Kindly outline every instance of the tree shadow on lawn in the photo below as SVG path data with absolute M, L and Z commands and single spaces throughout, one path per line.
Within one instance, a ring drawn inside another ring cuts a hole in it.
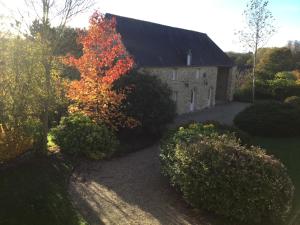
M 49 157 L 35 157 L 25 161 L 4 169 L 0 169 L 0 224 L 5 225 L 84 225 L 86 224 L 82 217 L 81 217 L 74 208 L 69 198 L 67 191 L 67 183 L 71 170 L 70 166 L 62 162 L 57 159 Z

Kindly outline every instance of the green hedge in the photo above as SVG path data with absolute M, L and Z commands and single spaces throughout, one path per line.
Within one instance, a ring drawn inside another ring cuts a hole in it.
M 300 108 L 292 105 L 273 101 L 257 103 L 247 108 L 241 112 L 235 117 L 234 122 L 236 126 L 240 129 L 245 131 L 255 136 L 278 137 L 285 137 L 300 136 Z
M 234 135 L 237 139 L 243 145 L 249 146 L 252 145 L 252 137 L 247 133 L 234 126 L 226 125 L 228 124 L 223 124 L 217 121 L 207 121 L 202 124 L 207 125 L 213 125 L 216 132 L 220 134 L 230 134 Z
M 257 80 L 255 84 L 255 96 L 256 100 L 278 100 L 282 101 L 286 98 L 290 96 L 299 96 L 300 98 L 300 85 L 295 82 L 294 80 L 280 79 L 277 79 L 273 80 L 269 80 L 265 81 L 261 80 Z M 252 83 L 248 82 L 250 83 L 245 84 L 241 87 L 235 91 L 234 98 L 236 101 L 247 102 L 252 102 Z
M 186 128 L 181 127 L 176 131 L 171 133 L 161 142 L 161 152 L 160 156 L 162 165 L 163 174 L 169 177 L 171 184 L 178 188 L 182 192 L 184 199 L 194 207 L 205 209 L 226 217 L 238 224 L 243 223 L 255 224 L 259 223 L 264 224 L 274 224 L 285 220 L 290 210 L 293 197 L 294 188 L 285 168 L 282 163 L 270 156 L 266 155 L 264 151 L 257 147 L 246 147 L 241 145 L 233 135 L 227 134 L 219 135 L 213 125 L 192 124 Z
M 113 132 L 104 125 L 102 124 L 97 124 L 88 117 L 80 114 L 73 114 L 67 117 L 63 117 L 59 125 L 51 130 L 52 139 L 54 143 L 58 145 L 63 153 L 76 156 L 81 154 L 91 159 L 101 159 L 110 157 L 114 153 L 118 146 L 118 142 Z

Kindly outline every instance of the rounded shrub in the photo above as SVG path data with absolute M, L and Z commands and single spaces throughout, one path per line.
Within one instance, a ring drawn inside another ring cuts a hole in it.
M 284 101 L 284 103 L 292 105 L 298 107 L 300 107 L 300 97 L 298 96 L 290 96 L 292 97 L 287 97 Z
M 238 223 L 260 224 L 272 224 L 280 221 L 284 221 L 290 210 L 293 198 L 294 188 L 290 178 L 288 177 L 286 169 L 282 163 L 271 156 L 266 155 L 264 150 L 257 147 L 246 147 L 241 145 L 233 135 L 227 134 L 218 134 L 213 125 L 192 124 L 186 128 L 182 127 L 175 131 L 170 133 L 161 143 L 161 152 L 160 156 L 163 174 L 170 178 L 171 184 L 178 188 L 182 193 L 186 201 L 194 207 L 205 209 L 226 217 Z
M 140 125 L 133 129 L 126 129 L 122 131 L 135 139 L 138 136 L 159 137 L 163 132 L 167 124 L 172 122 L 176 114 L 176 110 L 175 103 L 171 99 L 171 92 L 170 88 L 156 77 L 141 73 L 135 72 L 130 73 L 130 74 L 123 76 L 114 83 L 114 88 L 118 91 L 125 91 L 126 97 L 122 105 L 122 110 L 124 114 L 135 119 L 140 122 Z
M 51 134 L 53 142 L 59 146 L 62 152 L 71 155 L 77 155 L 81 154 L 91 159 L 101 159 L 109 157 L 112 155 L 118 146 L 118 142 L 113 132 L 104 125 L 96 123 L 86 116 L 81 114 L 74 114 L 62 118 L 59 125 L 51 130 L 50 134 Z
M 255 136 L 283 137 L 296 136 L 300 135 L 300 108 L 291 105 L 273 101 L 257 103 L 247 108 L 241 112 L 235 117 L 234 122 L 236 126 L 240 129 L 245 131 Z
M 213 125 L 214 127 L 216 132 L 220 134 L 230 134 L 234 135 L 237 139 L 243 145 L 249 145 L 249 147 L 252 143 L 252 137 L 247 133 L 234 126 L 226 125 L 228 124 L 223 124 L 217 121 L 207 121 L 202 124 L 207 125 Z

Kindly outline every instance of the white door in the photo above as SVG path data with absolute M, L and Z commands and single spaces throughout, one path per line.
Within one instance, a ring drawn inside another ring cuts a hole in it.
M 190 95 L 191 95 L 190 98 L 190 112 L 193 112 L 195 109 L 195 93 L 194 89 L 192 89 Z

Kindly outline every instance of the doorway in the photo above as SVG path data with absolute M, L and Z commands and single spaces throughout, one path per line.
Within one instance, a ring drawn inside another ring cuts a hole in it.
M 190 95 L 190 112 L 193 112 L 195 109 L 195 91 L 196 90 L 192 89 Z
M 230 68 L 228 67 L 219 67 L 218 70 L 217 77 L 216 94 L 216 101 L 220 103 L 221 102 L 225 102 L 229 100 L 228 97 L 228 89 L 229 81 L 228 83 L 229 78 L 229 74 Z

